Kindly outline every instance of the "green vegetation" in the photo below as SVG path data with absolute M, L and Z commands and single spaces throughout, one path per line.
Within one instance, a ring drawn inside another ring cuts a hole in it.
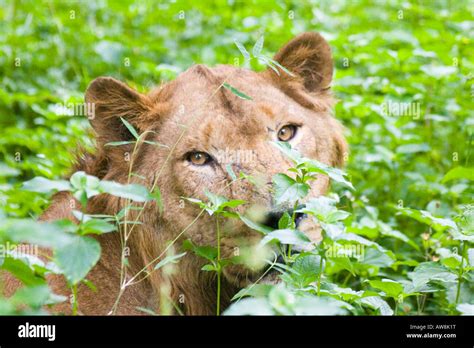
M 0 313 L 43 313 L 41 306 L 67 300 L 50 292 L 43 277 L 47 273 L 63 273 L 74 292 L 79 282 L 87 282 L 87 273 L 100 257 L 100 245 L 89 235 L 115 232 L 118 226 L 135 223 L 126 220 L 127 210 L 112 216 L 92 216 L 76 210 L 79 226 L 65 221 L 43 224 L 34 221 L 49 203 L 48 196 L 55 190 L 70 190 L 81 203 L 100 193 L 110 193 L 133 202 L 160 201 L 160 192 L 136 185 L 122 185 L 97 179 L 78 171 L 68 182 L 60 178 L 68 173 L 76 146 L 92 147 L 87 117 L 62 115 L 61 108 L 81 104 L 87 84 L 96 76 L 111 75 L 143 91 L 163 81 L 171 80 L 195 62 L 207 64 L 238 64 L 260 70 L 276 64 L 269 59 L 283 43 L 304 30 L 321 32 L 332 46 L 336 70 L 333 89 L 339 101 L 334 114 L 344 124 L 351 150 L 345 172 L 306 159 L 281 144 L 274 144 L 293 161 L 296 180 L 283 172 L 274 178 L 275 200 L 291 202 L 296 207 L 308 190 L 308 180 L 316 173 L 326 173 L 334 182 L 332 195 L 310 201 L 301 211 L 318 219 L 323 229 L 323 239 L 316 249 L 294 255 L 284 250 L 280 244 L 304 246 L 309 242 L 295 230 L 295 214 L 283 216 L 276 231 L 268 230 L 231 211 L 241 203 L 208 192 L 209 203 L 188 198 L 216 218 L 217 225 L 224 219 L 242 219 L 264 235 L 262 243 L 279 245 L 286 264 L 274 263 L 284 281 L 278 285 L 256 284 L 240 291 L 225 314 L 368 314 L 397 315 L 474 313 L 474 225 L 472 152 L 474 123 L 472 119 L 474 58 L 472 9 L 464 2 L 433 1 L 401 2 L 343 1 L 303 2 L 277 1 L 218 1 L 211 2 L 178 1 L 170 5 L 147 1 L 45 2 L 0 0 L 0 223 L 1 269 L 11 272 L 26 285 L 10 299 L 0 298 Z M 219 246 L 199 247 L 187 242 L 185 249 L 209 260 L 203 271 L 220 273 L 232 260 L 221 260 Z M 54 257 L 49 263 L 11 250 L 20 241 L 54 249 Z M 184 254 L 163 257 L 154 269 L 177 262 Z M 244 99 L 251 98 L 234 88 L 231 80 L 224 87 Z M 73 255 L 83 262 L 70 264 Z M 248 180 L 234 175 L 234 180 Z

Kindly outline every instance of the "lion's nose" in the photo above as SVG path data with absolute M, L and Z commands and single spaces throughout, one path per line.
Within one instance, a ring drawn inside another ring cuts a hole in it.
M 265 219 L 264 224 L 275 229 L 279 229 L 279 222 L 281 218 L 284 214 L 286 211 L 291 217 L 293 214 L 293 209 L 289 209 L 291 210 L 286 210 L 272 211 L 267 214 Z M 295 214 L 295 224 L 297 228 L 299 224 L 306 216 L 306 214 L 297 212 Z M 298 209 L 300 209 L 304 206 L 298 206 Z
M 266 225 L 273 228 L 274 229 L 278 229 L 278 224 L 281 217 L 283 216 L 284 212 L 271 212 L 266 215 L 266 217 L 264 223 Z

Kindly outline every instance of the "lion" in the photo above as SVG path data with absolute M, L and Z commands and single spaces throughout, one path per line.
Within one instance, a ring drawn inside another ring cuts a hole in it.
M 210 67 L 200 64 L 193 66 L 173 80 L 144 94 L 111 77 L 100 77 L 91 82 L 85 94 L 86 103 L 94 105 L 94 113 L 89 117 L 96 141 L 95 151 L 82 153 L 73 169 L 107 180 L 126 183 L 131 165 L 134 174 L 130 181 L 152 188 L 155 182 L 162 194 L 162 208 L 155 201 L 145 204 L 141 212 L 131 212 L 131 220 L 139 215 L 140 224 L 134 226 L 127 243 L 129 252 L 127 272 L 129 276 L 145 269 L 146 277 L 121 290 L 122 241 L 119 233 L 107 233 L 97 237 L 102 247 L 101 258 L 86 278 L 96 286 L 96 291 L 81 283 L 78 288 L 78 313 L 86 315 L 139 315 L 144 313 L 138 308 L 146 308 L 157 313 L 163 312 L 163 301 L 167 298 L 176 304 L 170 314 L 207 315 L 216 314 L 216 273 L 200 271 L 206 260 L 189 251 L 174 266 L 174 272 L 152 271 L 157 259 L 173 240 L 176 253 L 186 239 L 199 246 L 215 246 L 217 242 L 215 216 L 200 214 L 201 208 L 182 199 L 189 196 L 206 202 L 206 191 L 217 193 L 230 199 L 238 199 L 258 205 L 270 217 L 276 213 L 272 195 L 272 177 L 278 173 L 285 173 L 293 164 L 270 141 L 287 142 L 304 156 L 332 166 L 342 167 L 347 149 L 342 126 L 332 115 L 334 100 L 330 88 L 333 72 L 331 48 L 320 34 L 308 32 L 296 36 L 279 50 L 273 59 L 289 71 L 279 67 L 259 72 L 228 65 Z M 237 249 L 251 246 L 261 239 L 261 235 L 236 218 L 222 224 L 220 243 L 222 258 L 231 258 Z M 231 265 L 222 270 L 220 308 L 229 307 L 233 294 L 257 278 L 266 270 L 265 264 L 257 269 L 243 265 Z M 75 199 L 67 192 L 58 192 L 53 197 L 52 203 L 40 218 L 43 222 L 66 218 L 76 221 L 72 214 L 71 201 Z M 114 215 L 124 207 L 126 200 L 105 194 L 91 198 L 87 206 L 87 213 Z M 138 147 L 131 162 L 124 159 L 133 152 L 133 144 L 106 146 L 111 142 L 135 140 L 120 118 L 127 121 L 140 133 L 146 133 L 147 142 Z M 305 216 L 298 225 L 315 243 L 321 238 L 318 224 Z M 330 183 L 328 176 L 321 175 L 313 182 L 309 198 L 327 194 Z M 51 275 L 48 280 L 54 293 L 70 296 L 64 277 Z M 258 177 L 262 185 L 256 185 L 246 180 L 233 180 L 228 169 L 228 164 L 236 172 Z M 71 305 L 67 301 L 51 308 L 51 312 L 71 314 Z M 19 286 L 18 281 L 8 278 L 6 288 L 10 294 Z M 224 86 L 230 86 L 251 98 L 243 98 Z M 232 156 L 227 162 L 225 154 L 246 154 L 250 156 Z

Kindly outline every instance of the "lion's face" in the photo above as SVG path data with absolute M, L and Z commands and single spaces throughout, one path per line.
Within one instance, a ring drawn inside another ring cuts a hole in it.
M 246 204 L 235 209 L 240 213 L 259 211 L 260 222 L 271 224 L 276 211 L 282 211 L 283 207 L 276 207 L 272 197 L 272 177 L 278 173 L 286 173 L 293 164 L 272 142 L 287 142 L 304 156 L 335 166 L 343 162 L 345 146 L 340 127 L 330 114 L 332 102 L 328 89 L 332 74 L 332 65 L 329 47 L 320 35 L 307 33 L 297 37 L 280 50 L 274 59 L 294 73 L 294 77 L 281 70 L 276 74 L 272 69 L 261 73 L 229 66 L 208 67 L 201 65 L 193 66 L 172 82 L 146 95 L 139 94 L 115 80 L 108 78 L 97 79 L 88 89 L 87 100 L 96 104 L 96 116 L 91 122 L 98 134 L 99 144 L 130 138 L 116 116 L 126 117 L 139 131 L 147 132 L 147 143 L 141 146 L 134 163 L 135 178 L 143 178 L 148 186 L 157 183 L 163 197 L 164 209 L 161 214 L 155 206 L 157 222 L 173 232 L 173 236 L 165 236 L 169 241 L 181 233 L 183 238 L 189 238 L 197 245 L 217 245 L 217 227 L 216 217 L 203 214 L 196 220 L 201 210 L 197 205 L 184 201 L 183 196 L 207 201 L 205 190 L 232 200 L 245 200 Z M 237 219 L 223 220 L 219 222 L 222 258 L 230 258 L 251 249 L 262 236 Z M 261 264 L 246 267 L 236 265 L 225 268 L 224 274 L 231 282 L 241 285 L 258 275 L 265 265 Z M 320 176 L 312 185 L 311 197 L 325 194 L 329 185 L 328 177 Z M 303 219 L 299 225 L 315 242 L 319 237 L 317 225 L 309 219 Z M 110 163 L 117 163 L 124 151 L 105 147 Z M 239 97 L 231 87 L 243 93 L 252 99 Z

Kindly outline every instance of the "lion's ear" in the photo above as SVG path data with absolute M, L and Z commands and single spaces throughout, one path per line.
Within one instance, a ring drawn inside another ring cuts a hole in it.
M 329 45 L 321 35 L 317 33 L 307 32 L 297 36 L 280 49 L 273 59 L 294 74 L 294 77 L 279 69 L 280 77 L 274 71 L 272 78 L 281 84 L 298 82 L 302 83 L 307 92 L 312 93 L 328 89 L 332 80 L 333 70 L 333 64 L 331 50 Z M 271 73 L 270 69 L 267 73 Z
M 109 142 L 116 141 L 125 141 L 134 139 L 133 135 L 129 131 L 120 118 L 124 119 L 140 131 L 144 119 L 151 108 L 151 103 L 148 97 L 136 91 L 125 84 L 111 77 L 100 77 L 92 81 L 85 94 L 85 100 L 87 105 L 88 115 L 92 126 L 97 134 L 98 142 L 102 146 Z

